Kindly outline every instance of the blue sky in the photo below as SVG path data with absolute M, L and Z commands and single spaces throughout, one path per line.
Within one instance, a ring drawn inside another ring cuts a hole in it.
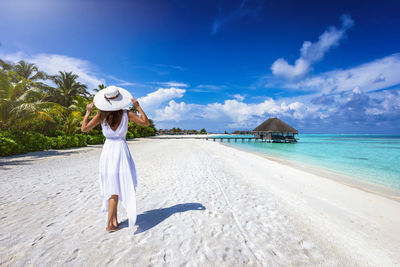
M 12 61 L 23 59 L 34 63 L 47 73 L 55 73 L 59 70 L 74 71 L 91 90 L 101 83 L 126 88 L 138 99 L 146 112 L 155 122 L 158 129 L 176 127 L 214 131 L 250 130 L 270 117 L 278 116 L 303 133 L 377 133 L 400 134 L 400 15 L 400 3 L 396 1 L 245 1 L 173 1 L 35 0 L 2 0 L 0 4 L 0 58 Z

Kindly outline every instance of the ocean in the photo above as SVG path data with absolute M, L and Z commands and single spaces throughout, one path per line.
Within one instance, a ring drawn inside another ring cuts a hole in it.
M 241 140 L 228 142 L 223 141 L 228 145 L 256 152 L 297 164 L 301 163 L 322 170 L 333 172 L 340 178 L 340 174 L 357 180 L 363 182 L 384 187 L 400 193 L 400 135 L 386 135 L 330 134 L 301 134 L 296 136 L 298 143 L 291 144 L 277 143 L 266 143 L 250 141 L 242 142 Z

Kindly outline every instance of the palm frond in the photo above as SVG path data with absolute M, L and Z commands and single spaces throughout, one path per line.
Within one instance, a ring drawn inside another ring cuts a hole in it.
M 53 118 L 47 110 L 42 110 L 44 111 L 38 111 L 37 114 L 37 118 L 41 119 L 42 120 L 51 122 L 55 122 L 54 118 Z
M 9 95 L 9 97 L 11 100 L 15 100 L 21 96 L 24 92 L 25 88 L 25 82 L 21 81 L 22 82 L 17 83 L 12 89 Z
M 42 93 L 37 91 L 36 88 L 31 88 L 23 92 L 17 99 L 17 101 L 25 101 L 32 102 L 39 101 L 43 98 L 43 94 Z
M 35 74 L 30 77 L 30 80 L 34 81 L 39 80 L 44 80 L 48 77 L 47 76 L 44 72 L 40 71 L 37 71 Z
M 11 70 L 13 68 L 13 64 L 9 62 L 5 61 L 1 59 L 0 60 L 0 67 L 4 70 Z
M 8 78 L 4 73 L 0 73 L 0 98 L 9 98 L 11 90 L 12 90 L 12 86 Z

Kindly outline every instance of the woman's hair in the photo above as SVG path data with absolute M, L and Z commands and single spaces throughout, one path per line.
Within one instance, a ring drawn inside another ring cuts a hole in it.
M 99 110 L 100 114 L 100 121 L 103 122 L 105 121 L 109 126 L 113 128 L 114 127 L 118 125 L 118 124 L 121 120 L 123 112 L 123 110 L 111 111 L 105 111 Z

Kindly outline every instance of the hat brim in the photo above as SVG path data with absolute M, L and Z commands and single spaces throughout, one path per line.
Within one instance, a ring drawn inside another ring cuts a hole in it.
M 129 104 L 130 106 L 132 96 L 131 95 L 128 91 L 122 88 L 118 88 L 119 93 L 118 97 L 114 99 L 110 99 L 109 103 L 104 97 L 105 89 L 103 89 L 96 93 L 94 97 L 94 104 L 99 110 L 108 111 L 114 111 L 124 109 L 129 109 Z

